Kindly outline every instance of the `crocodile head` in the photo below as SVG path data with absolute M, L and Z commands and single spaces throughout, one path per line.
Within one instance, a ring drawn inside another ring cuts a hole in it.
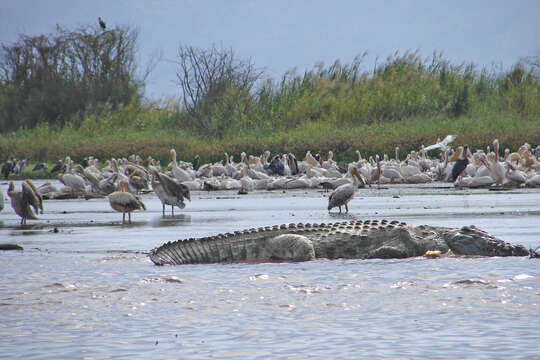
M 507 243 L 472 225 L 470 226 L 465 226 L 459 229 L 444 229 L 441 234 L 448 246 L 456 255 L 465 254 L 470 255 L 493 256 L 524 256 L 529 255 L 529 251 L 521 245 L 514 245 Z

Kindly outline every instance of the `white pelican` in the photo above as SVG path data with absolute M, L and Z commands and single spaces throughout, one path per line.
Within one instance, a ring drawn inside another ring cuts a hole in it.
M 529 187 L 540 187 L 540 173 L 534 173 L 528 177 L 525 183 L 526 186 Z
M 397 167 L 393 165 L 387 164 L 388 165 L 384 165 L 381 169 L 381 172 L 382 176 L 383 176 L 390 179 L 391 183 L 395 183 L 395 180 L 402 181 L 403 181 L 403 177 L 400 171 Z
M 409 164 L 409 160 L 405 160 L 404 164 L 401 164 L 399 169 L 403 177 L 407 180 L 411 176 L 420 174 L 421 172 L 419 168 L 413 165 Z
M 444 161 L 439 162 L 435 170 L 435 178 L 438 180 L 443 181 L 447 181 L 449 178 L 451 174 L 451 169 L 449 165 L 449 162 L 448 151 L 443 152 L 443 159 Z
M 212 176 L 217 177 L 225 174 L 225 167 L 223 166 L 222 161 L 220 161 L 215 163 L 214 163 L 212 167 Z
M 302 189 L 309 188 L 313 187 L 313 184 L 310 178 L 309 178 L 305 175 L 302 176 L 297 178 L 293 178 L 286 181 L 285 184 L 285 188 L 288 189 Z
M 333 191 L 329 197 L 328 202 L 328 211 L 335 207 L 339 207 L 339 211 L 341 214 L 341 206 L 345 206 L 346 211 L 348 214 L 348 203 L 353 197 L 358 188 L 359 183 L 365 184 L 362 178 L 358 172 L 356 168 L 352 168 L 351 175 L 354 183 L 345 184 L 340 186 Z
M 125 214 L 128 213 L 128 222 L 131 223 L 131 212 L 139 209 L 146 210 L 144 203 L 137 197 L 131 193 L 126 191 L 127 185 L 128 185 L 126 181 L 120 181 L 120 191 L 112 192 L 108 197 L 110 205 L 114 210 L 123 214 L 122 223 L 125 223 Z
M 491 167 L 491 175 L 494 180 L 496 185 L 503 185 L 505 178 L 505 169 L 503 165 L 499 160 L 499 143 L 497 138 L 493 142 L 495 157 L 493 163 Z
M 86 184 L 84 178 L 78 174 L 76 170 L 72 171 L 71 168 L 71 160 L 68 155 L 64 163 L 64 172 L 59 175 L 59 179 L 64 185 L 69 187 L 73 191 L 79 191 L 83 192 L 87 190 L 85 188 Z
M 233 155 L 229 156 L 227 152 L 225 152 L 225 166 L 224 164 L 225 170 L 225 175 L 229 177 L 233 177 L 233 176 L 237 171 L 236 167 L 231 163 L 233 160 Z
M 285 152 L 282 156 L 283 170 L 283 175 L 286 176 L 291 176 L 292 174 L 291 168 L 289 167 L 289 163 L 288 156 Z
M 311 153 L 311 151 L 307 151 L 306 155 L 303 161 L 308 164 L 314 167 L 320 167 L 320 164 Z
M 11 205 L 16 214 L 21 217 L 20 225 L 26 224 L 27 219 L 37 220 L 35 213 L 37 213 L 39 208 L 39 202 L 38 195 L 34 191 L 35 186 L 29 185 L 29 180 L 25 180 L 27 181 L 22 182 L 22 190 L 15 190 L 14 182 L 10 182 L 8 189 L 8 195 L 11 199 Z M 33 206 L 34 212 L 32 209 Z
M 198 170 L 196 172 L 196 177 L 199 178 L 204 177 L 208 178 L 213 176 L 213 165 L 211 164 L 203 164 L 205 165 L 200 166 Z
M 335 170 L 339 172 L 339 169 L 336 162 L 333 159 L 333 151 L 329 150 L 331 151 L 328 151 L 328 156 L 327 161 L 323 161 L 322 166 L 324 168 L 328 170 Z
M 374 163 L 372 157 L 370 157 L 371 165 L 372 169 L 370 175 L 368 179 L 370 184 L 376 182 L 378 183 L 378 186 L 380 186 L 381 169 L 380 160 L 379 154 L 376 154 L 375 162 Z
M 420 157 L 418 161 L 418 163 L 423 171 L 427 171 L 430 170 L 433 165 L 434 165 L 432 160 L 431 160 L 426 157 L 425 149 L 422 145 L 422 147 L 420 151 Z
M 506 171 L 506 177 L 508 181 L 519 186 L 519 185 L 523 184 L 527 181 L 527 177 L 526 173 L 522 171 L 517 169 L 513 164 L 509 163 L 507 163 L 508 167 Z
M 242 171 L 244 176 L 240 178 L 242 194 L 246 194 L 251 191 L 255 190 L 255 182 L 248 174 L 248 166 L 246 165 L 243 169 Z
M 426 147 L 424 147 L 424 151 L 427 152 L 431 150 L 438 149 L 442 152 L 444 152 L 451 149 L 448 145 L 454 141 L 456 137 L 456 135 L 447 135 L 441 142 L 440 139 L 437 139 L 437 143 Z
M 405 177 L 405 182 L 414 184 L 431 182 L 433 181 L 432 179 L 428 174 L 420 172 L 420 173 L 410 175 L 410 176 Z
M 170 152 L 172 160 L 171 161 L 171 166 L 172 166 L 171 170 L 175 178 L 181 182 L 186 181 L 190 181 L 194 179 L 190 173 L 179 166 L 177 162 L 177 155 L 175 149 L 171 149 Z
M 248 174 L 252 179 L 257 180 L 265 180 L 270 179 L 270 176 L 265 173 L 267 172 L 262 172 L 255 169 L 253 169 L 250 167 L 248 168 L 247 169 Z

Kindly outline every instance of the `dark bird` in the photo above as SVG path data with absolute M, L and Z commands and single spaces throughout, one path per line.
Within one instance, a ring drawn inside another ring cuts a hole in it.
M 100 18 L 102 17 L 98 17 L 98 21 L 100 26 L 103 30 L 106 30 L 106 23 Z
M 51 173 L 57 172 L 61 170 L 64 164 L 63 160 L 58 160 L 58 161 L 53 167 L 51 170 Z
M 41 163 L 35 163 L 37 164 L 33 167 L 32 171 L 36 171 L 41 170 L 47 171 L 47 164 L 43 162 Z
M 17 160 L 13 159 L 10 161 L 8 160 L 7 162 L 3 164 L 1 171 L 7 181 L 8 178 L 10 173 L 14 171 L 15 163 L 16 165 L 16 161 Z
M 25 160 L 21 160 L 17 161 L 13 169 L 13 172 L 16 174 L 21 174 L 26 167 L 28 162 L 27 159 L 23 159 Z
M 264 168 L 270 175 L 275 174 L 282 176 L 284 176 L 284 166 L 281 160 L 281 156 L 276 154 L 270 163 L 270 164 L 264 166 Z
M 469 162 L 467 157 L 468 147 L 466 144 L 464 147 L 459 147 L 456 153 L 451 160 L 456 159 L 454 164 L 452 168 L 452 181 L 456 181 L 456 180 L 462 173 L 466 168 Z
M 200 156 L 198 155 L 196 155 L 193 161 L 193 168 L 196 172 L 199 169 L 200 165 Z

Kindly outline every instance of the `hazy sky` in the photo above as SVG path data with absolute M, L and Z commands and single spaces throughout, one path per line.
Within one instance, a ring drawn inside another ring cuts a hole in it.
M 376 57 L 383 60 L 396 51 L 418 50 L 424 58 L 437 50 L 454 63 L 472 62 L 481 67 L 501 66 L 507 68 L 515 64 L 521 57 L 533 55 L 540 49 L 540 1 L 511 0 L 423 1 L 376 1 L 268 0 L 264 1 L 232 0 L 197 1 L 179 0 L 93 0 L 89 1 L 61 0 L 2 0 L 0 8 L 0 42 L 14 42 L 20 34 L 34 35 L 54 33 L 56 24 L 72 29 L 80 25 L 95 24 L 100 15 L 109 26 L 128 25 L 139 29 L 139 49 L 141 69 L 157 50 L 162 50 L 166 59 L 174 60 L 180 43 L 207 49 L 214 44 L 233 49 L 242 59 L 251 58 L 257 67 L 266 68 L 268 75 L 277 79 L 293 67 L 302 72 L 320 62 L 329 64 L 338 59 L 343 63 L 350 63 L 355 56 L 367 51 L 369 55 L 365 63 L 366 70 L 373 68 Z M 176 82 L 176 65 L 165 61 L 159 64 L 148 79 L 146 94 L 154 98 L 180 94 Z

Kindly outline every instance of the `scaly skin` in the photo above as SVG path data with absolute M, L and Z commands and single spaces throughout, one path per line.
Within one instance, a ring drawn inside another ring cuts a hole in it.
M 397 221 L 376 220 L 342 222 L 325 224 L 292 224 L 247 230 L 196 239 L 189 239 L 169 242 L 151 251 L 150 258 L 156 265 L 280 260 L 291 261 L 304 261 L 320 258 L 336 259 L 341 258 L 401 258 L 421 256 L 431 249 L 446 254 L 449 250 L 456 255 L 501 256 L 523 256 L 530 255 L 529 251 L 520 245 L 512 245 L 494 237 L 472 226 L 459 229 L 424 225 L 416 226 Z

